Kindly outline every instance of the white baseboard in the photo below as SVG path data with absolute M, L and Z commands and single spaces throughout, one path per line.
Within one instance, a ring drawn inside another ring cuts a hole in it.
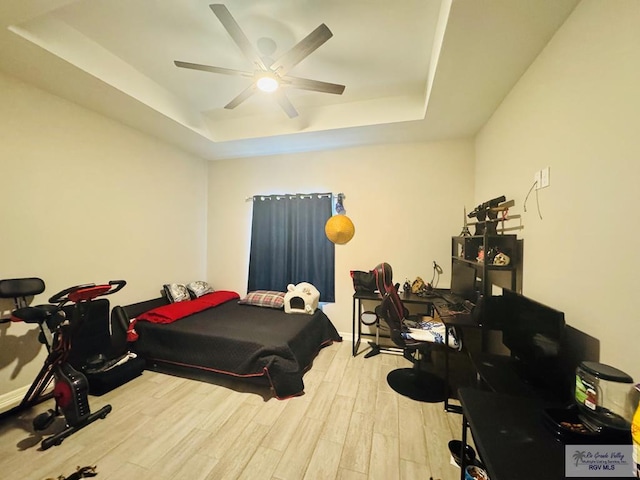
M 29 385 L 26 386 L 7 393 L 0 395 L 0 413 L 5 412 L 18 405 L 24 397 L 31 386 Z
M 353 343 L 353 336 L 352 332 L 347 332 L 349 333 L 343 332 L 338 332 L 338 334 L 342 337 L 343 341 L 347 341 Z

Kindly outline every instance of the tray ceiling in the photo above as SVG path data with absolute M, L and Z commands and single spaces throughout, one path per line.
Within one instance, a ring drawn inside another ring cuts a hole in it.
M 206 158 L 212 159 L 400 141 L 428 141 L 474 135 L 570 13 L 578 0 L 404 0 L 396 2 L 373 0 L 327 0 L 320 2 L 293 0 L 228 0 L 223 2 L 255 48 L 262 53 L 275 46 L 274 59 L 288 50 L 324 22 L 334 35 L 291 70 L 291 75 L 346 85 L 342 95 L 283 88 L 300 115 L 290 119 L 269 94 L 258 92 L 231 111 L 223 106 L 251 84 L 251 78 L 176 68 L 174 60 L 252 71 L 252 67 L 209 7 L 210 0 L 48 0 L 4 0 L 0 13 L 0 70 Z

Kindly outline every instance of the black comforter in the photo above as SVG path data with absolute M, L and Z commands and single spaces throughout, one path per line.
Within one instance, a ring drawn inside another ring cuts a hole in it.
M 135 351 L 148 360 L 167 363 L 242 377 L 267 376 L 277 398 L 284 398 L 301 394 L 304 389 L 302 377 L 321 348 L 341 339 L 334 326 L 326 315 L 319 308 L 313 315 L 301 314 L 287 314 L 282 310 L 239 304 L 235 301 L 230 301 L 168 324 L 157 324 L 138 320 L 136 327 L 139 337 L 135 344 Z

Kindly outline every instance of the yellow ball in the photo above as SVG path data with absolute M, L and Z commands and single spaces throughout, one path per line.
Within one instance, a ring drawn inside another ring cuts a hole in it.
M 345 244 L 353 238 L 355 232 L 355 228 L 351 220 L 345 215 L 337 214 L 328 219 L 325 225 L 325 234 L 330 241 L 336 244 Z

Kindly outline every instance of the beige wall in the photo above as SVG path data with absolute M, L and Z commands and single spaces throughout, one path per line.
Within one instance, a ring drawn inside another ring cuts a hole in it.
M 517 201 L 515 212 L 524 214 L 524 294 L 563 310 L 568 323 L 601 340 L 601 361 L 622 369 L 640 381 L 640 322 L 635 308 L 640 287 L 640 254 L 635 244 L 639 231 L 636 212 L 640 204 L 639 184 L 640 174 L 640 35 L 640 3 L 636 0 L 583 0 L 477 137 L 476 199 L 484 199 L 501 192 Z M 534 171 L 546 166 L 551 168 L 551 187 L 538 191 L 541 219 L 538 214 L 534 192 L 527 201 L 527 212 L 523 213 L 523 201 L 533 181 Z
M 383 146 L 213 162 L 209 163 L 209 183 L 208 242 L 209 252 L 208 277 L 215 287 L 235 290 L 242 294 L 246 293 L 250 239 L 252 203 L 244 199 L 255 194 L 310 192 L 343 192 L 346 196 L 344 205 L 356 228 L 355 236 L 348 244 L 336 246 L 336 303 L 326 305 L 325 310 L 340 332 L 350 334 L 353 286 L 348 271 L 373 269 L 380 262 L 387 262 L 394 268 L 394 281 L 402 283 L 406 276 L 413 280 L 418 275 L 428 282 L 432 276 L 432 261 L 436 261 L 445 269 L 439 286 L 448 286 L 450 275 L 450 237 L 459 233 L 462 227 L 464 205 L 471 206 L 473 197 L 473 145 L 470 139 L 439 143 Z
M 347 212 L 356 225 L 356 236 L 349 244 L 336 247 L 336 302 L 324 308 L 341 332 L 351 332 L 351 269 L 370 269 L 383 260 L 392 264 L 396 282 L 419 275 L 430 281 L 433 259 L 446 269 L 439 286 L 448 286 L 450 237 L 461 230 L 462 208 L 502 194 L 517 201 L 512 213 L 523 213 L 525 247 L 524 294 L 565 311 L 568 323 L 602 340 L 602 360 L 623 369 L 640 381 L 637 343 L 640 333 L 633 302 L 638 286 L 639 255 L 633 243 L 638 230 L 633 214 L 639 203 L 637 180 L 639 176 L 640 48 L 640 3 L 635 0 L 584 0 L 511 93 L 476 139 L 424 144 L 392 145 L 207 163 L 121 125 L 0 74 L 0 179 L 2 186 L 0 249 L 0 278 L 42 276 L 48 288 L 35 302 L 44 302 L 53 293 L 71 285 L 124 277 L 130 284 L 111 301 L 129 303 L 157 295 L 162 283 L 204 278 L 217 287 L 245 293 L 252 205 L 244 199 L 254 194 L 320 191 L 344 192 Z M 25 324 L 0 325 L 0 410 L 5 395 L 30 383 L 41 364 L 43 349 Z M 532 193 L 524 213 L 523 203 L 536 169 L 551 166 L 551 186 L 539 192 L 540 220 Z
M 0 205 L 0 278 L 35 276 L 43 278 L 48 288 L 34 302 L 41 303 L 60 290 L 77 284 L 106 282 L 112 279 L 125 279 L 129 285 L 110 298 L 113 304 L 126 304 L 157 296 L 163 283 L 171 281 L 187 281 L 204 278 L 206 261 L 206 162 L 70 103 L 0 74 L 0 178 L 2 193 Z M 45 348 L 36 341 L 35 327 L 22 324 L 1 324 L 0 329 L 0 408 L 10 392 L 31 383 L 42 364 Z M 0 306 L 5 315 L 12 305 L 10 301 Z

